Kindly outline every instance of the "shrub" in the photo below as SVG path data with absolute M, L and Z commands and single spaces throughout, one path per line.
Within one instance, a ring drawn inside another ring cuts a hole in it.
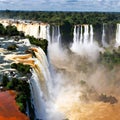
M 18 106 L 19 106 L 19 110 L 24 113 L 25 113 L 25 108 L 23 104 L 24 103 L 17 102 Z
M 27 81 L 20 80 L 16 78 L 11 78 L 13 79 L 9 81 L 6 86 L 6 89 L 13 90 L 17 91 L 16 101 L 19 106 L 20 111 L 25 113 L 26 103 L 26 101 L 30 99 L 30 92 L 29 83 L 28 85 Z
M 15 78 L 11 78 L 13 79 L 9 81 L 6 87 L 8 89 L 17 90 L 15 89 L 19 82 L 19 80 Z
M 7 76 L 8 75 L 3 75 L 2 82 L 2 86 L 6 86 L 8 84 L 9 80 Z
M 32 36 L 26 36 L 26 38 L 28 38 L 31 44 L 33 44 L 42 48 L 45 53 L 47 54 L 47 50 L 48 42 L 46 39 L 37 39 Z
M 7 50 L 12 50 L 10 51 L 15 50 L 16 50 L 17 47 L 16 44 L 11 44 L 13 45 L 9 45 L 7 48 Z
M 24 74 L 30 73 L 30 69 L 31 69 L 30 65 L 25 65 L 21 63 L 15 64 L 17 63 L 13 63 L 12 65 L 11 63 L 11 68 L 13 68 L 17 70 L 19 71 L 17 72 L 20 72 Z
M 6 31 L 5 31 L 8 36 L 12 36 L 19 35 L 19 33 L 16 27 L 14 26 L 9 25 L 6 27 Z
M 4 35 L 5 33 L 5 29 L 3 25 L 1 23 L 0 26 L 0 35 Z
M 112 69 L 114 66 L 115 65 L 120 64 L 120 54 L 119 50 L 117 51 L 113 50 L 112 52 L 108 51 L 103 52 L 105 53 L 100 53 L 100 62 L 105 65 L 106 65 L 110 68 Z

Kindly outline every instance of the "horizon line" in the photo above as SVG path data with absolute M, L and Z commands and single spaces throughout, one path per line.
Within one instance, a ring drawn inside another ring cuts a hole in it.
M 78 10 L 74 11 L 68 11 L 60 10 L 62 11 L 58 10 L 13 10 L 8 9 L 4 10 L 0 10 L 0 13 L 2 11 L 6 11 L 15 12 L 13 11 L 18 12 L 75 12 L 80 13 L 78 12 L 84 13 L 82 12 L 92 13 L 90 12 L 95 13 L 120 13 L 120 11 L 76 11 Z

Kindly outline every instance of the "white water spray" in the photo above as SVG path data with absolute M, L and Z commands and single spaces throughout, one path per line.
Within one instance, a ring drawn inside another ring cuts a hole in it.
M 90 57 L 92 61 L 93 60 L 97 59 L 94 57 L 97 56 L 98 56 L 99 47 L 98 46 L 94 40 L 94 36 L 93 27 L 92 25 L 80 25 L 82 26 L 77 25 L 77 27 L 75 24 L 74 28 L 73 37 L 73 41 L 72 45 L 70 49 L 75 53 L 83 56 Z M 84 29 L 84 33 L 83 31 Z
M 54 104 L 56 92 L 54 91 L 56 90 L 54 85 L 54 81 L 55 80 L 51 79 L 50 69 L 49 71 L 49 65 L 45 54 L 41 48 L 33 48 L 34 51 L 36 56 L 35 62 L 35 66 L 33 67 L 32 76 L 31 80 L 30 80 L 32 96 L 33 103 L 35 107 L 35 111 L 36 117 L 37 119 L 50 120 L 61 120 L 61 115 L 57 110 L 55 106 L 55 102 Z M 57 117 L 56 115 L 57 113 Z
M 102 37 L 102 45 L 103 47 L 107 47 L 108 45 L 105 40 L 105 35 L 106 37 L 105 32 L 105 25 L 103 24 Z
M 120 46 L 120 24 L 117 24 L 116 35 L 116 42 L 115 46 L 117 47 Z

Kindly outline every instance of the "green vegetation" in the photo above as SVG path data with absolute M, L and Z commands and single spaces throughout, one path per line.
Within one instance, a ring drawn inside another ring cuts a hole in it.
M 15 78 L 8 79 L 7 75 L 4 75 L 2 79 L 2 83 L 1 84 L 5 89 L 10 90 L 15 90 L 17 92 L 16 101 L 19 106 L 20 111 L 25 113 L 26 107 L 26 102 L 29 101 L 30 97 L 30 92 L 29 83 L 25 80 L 23 80 Z M 25 74 L 30 73 L 30 66 L 28 65 L 24 65 L 20 63 L 16 64 L 17 63 L 13 63 L 12 65 L 11 63 L 11 68 L 15 68 L 16 69 L 21 73 Z
M 114 66 L 115 65 L 116 65 L 120 64 L 120 50 L 115 50 L 111 51 L 111 52 L 106 50 L 104 53 L 100 53 L 100 59 L 101 63 L 107 66 L 112 69 Z
M 33 57 L 37 57 L 36 56 L 33 50 L 29 49 L 24 52 L 27 54 L 32 54 Z
M 120 22 L 120 14 L 118 13 L 114 13 L 100 12 L 102 13 L 96 12 L 48 12 L 38 11 L 34 12 L 26 11 L 11 11 L 8 10 L 4 11 L 0 11 L 1 16 L 7 18 L 18 19 L 33 20 L 45 22 L 49 23 L 53 23 L 62 25 L 65 22 L 63 21 L 67 21 L 71 24 L 92 24 L 94 25 L 102 23 L 115 23 Z
M 69 21 L 64 21 L 64 22 L 60 27 L 62 38 L 63 39 L 67 42 L 72 40 L 73 36 L 73 32 L 74 26 L 72 24 L 71 25 Z
M 22 37 L 24 36 L 23 32 L 19 32 L 15 26 L 13 26 L 9 25 L 5 27 L 1 24 L 0 25 L 0 35 L 3 36 L 14 36 L 18 35 Z
M 20 80 L 16 78 L 12 78 L 7 84 L 5 87 L 7 89 L 13 90 L 17 91 L 16 101 L 19 106 L 20 111 L 25 113 L 26 105 L 26 100 L 27 102 L 30 98 L 30 92 L 29 83 L 28 85 L 27 81 L 23 80 Z M 28 65 L 24 65 L 21 63 L 15 64 L 17 63 L 13 63 L 12 65 L 11 63 L 11 68 L 13 68 L 17 70 L 19 70 L 17 71 L 25 75 L 28 73 L 30 73 L 30 71 L 31 67 Z
M 17 70 L 18 70 L 18 72 L 25 74 L 30 73 L 30 69 L 31 69 L 30 65 L 24 65 L 21 63 L 15 64 L 17 63 L 13 63 L 12 65 L 11 63 L 11 68 L 13 68 Z
M 27 81 L 16 79 L 18 78 L 12 78 L 10 81 L 7 76 L 3 76 L 2 83 L 3 86 L 8 90 L 15 90 L 17 92 L 16 101 L 19 106 L 20 111 L 25 113 L 26 107 L 26 100 L 27 102 L 30 98 L 30 92 L 29 83 L 28 85 Z
M 9 45 L 7 48 L 7 50 L 12 50 L 10 51 L 15 50 L 16 50 L 17 46 L 16 44 L 11 44 L 13 45 Z
M 0 35 L 5 35 L 5 32 L 6 30 L 2 24 L 0 24 Z
M 7 36 L 12 36 L 19 35 L 19 33 L 16 27 L 14 26 L 8 25 L 6 28 L 5 34 L 9 35 Z
M 86 85 L 86 82 L 83 80 L 81 80 L 80 83 L 82 85 Z
M 101 101 L 105 102 L 105 103 L 109 102 L 110 104 L 114 104 L 118 102 L 118 101 L 115 97 L 111 96 L 107 96 L 106 94 L 103 94 L 99 95 L 99 96 L 98 100 Z
M 42 48 L 45 53 L 47 54 L 47 50 L 48 42 L 46 39 L 36 39 L 35 37 L 31 36 L 26 36 L 29 40 L 31 44 L 33 44 Z
M 6 86 L 9 81 L 8 77 L 5 75 L 3 75 L 2 81 L 1 85 L 4 86 Z

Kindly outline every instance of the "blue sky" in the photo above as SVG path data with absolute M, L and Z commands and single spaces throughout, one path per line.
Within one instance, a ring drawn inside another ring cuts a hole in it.
M 103 11 L 116 12 L 120 12 L 120 0 L 0 0 L 0 9 L 3 10 L 9 9 L 10 10 L 28 10 L 51 11 Z

